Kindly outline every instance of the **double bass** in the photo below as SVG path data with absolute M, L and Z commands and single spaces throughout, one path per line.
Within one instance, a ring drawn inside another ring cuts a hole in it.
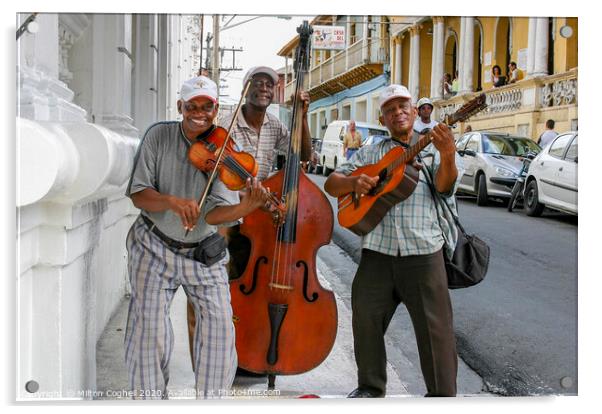
M 255 373 L 268 374 L 270 389 L 274 386 L 275 375 L 299 374 L 315 368 L 327 357 L 334 343 L 337 330 L 337 308 L 333 292 L 321 286 L 316 275 L 316 255 L 319 248 L 330 242 L 333 228 L 333 213 L 331 205 L 323 192 L 302 171 L 300 163 L 302 119 L 302 102 L 297 98 L 309 65 L 309 40 L 312 30 L 306 20 L 298 29 L 300 41 L 295 60 L 296 81 L 290 129 L 291 135 L 285 168 L 265 180 L 262 185 L 274 190 L 285 206 L 283 225 L 274 226 L 269 216 L 258 210 L 245 217 L 240 232 L 252 241 L 248 264 L 241 277 L 230 281 L 231 304 L 233 309 L 239 367 Z

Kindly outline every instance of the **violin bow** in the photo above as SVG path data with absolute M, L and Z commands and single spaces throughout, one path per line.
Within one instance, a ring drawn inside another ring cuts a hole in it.
M 205 202 L 211 188 L 212 184 L 214 180 L 217 175 L 218 167 L 219 166 L 228 142 L 230 138 L 230 133 L 238 117 L 242 104 L 242 102 L 247 93 L 251 83 L 252 79 L 251 76 L 247 81 L 244 87 L 238 104 L 236 108 L 235 112 L 228 129 L 226 137 L 222 146 L 218 154 L 215 165 L 210 175 L 206 185 L 203 193 L 198 203 L 199 211 L 201 210 Z M 186 238 L 191 230 L 187 229 L 185 235 Z

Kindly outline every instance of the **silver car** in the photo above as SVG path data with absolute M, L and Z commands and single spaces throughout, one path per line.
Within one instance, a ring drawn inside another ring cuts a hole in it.
M 456 147 L 459 154 L 463 159 L 465 170 L 460 182 L 458 191 L 476 195 L 478 206 L 487 205 L 489 196 L 510 199 L 510 192 L 522 167 L 523 159 L 528 152 L 540 153 L 541 149 L 534 141 L 528 138 L 515 136 L 499 132 L 489 131 L 481 131 L 464 134 L 456 142 Z

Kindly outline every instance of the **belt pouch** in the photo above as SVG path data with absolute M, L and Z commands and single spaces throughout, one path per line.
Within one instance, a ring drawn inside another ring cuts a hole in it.
M 201 241 L 199 246 L 194 249 L 193 255 L 195 260 L 207 266 L 210 266 L 216 263 L 225 257 L 227 245 L 226 241 L 219 233 L 214 233 Z

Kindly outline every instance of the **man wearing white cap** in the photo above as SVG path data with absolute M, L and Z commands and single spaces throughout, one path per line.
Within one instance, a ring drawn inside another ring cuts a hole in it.
M 245 97 L 245 101 L 231 131 L 231 135 L 240 150 L 252 154 L 259 166 L 257 177 L 261 182 L 269 176 L 277 154 L 287 154 L 290 135 L 287 127 L 276 117 L 267 111 L 273 99 L 278 81 L 278 74 L 272 68 L 265 66 L 257 66 L 248 70 L 243 79 L 243 86 L 251 79 L 251 84 Z M 250 252 L 250 241 L 240 234 L 238 225 L 228 229 L 229 250 L 231 255 L 231 261 L 228 267 L 231 279 L 241 276 L 246 266 Z M 301 161 L 309 160 L 311 153 L 311 137 L 307 120 L 307 113 L 309 105 L 309 93 L 302 91 L 299 97 L 303 110 L 302 116 Z M 230 114 L 219 122 L 224 128 L 228 128 L 234 114 Z
M 419 134 L 426 129 L 432 129 L 439 123 L 436 121 L 431 119 L 433 109 L 433 105 L 431 100 L 426 97 L 420 98 L 417 103 L 418 113 L 418 119 L 415 120 L 413 128 L 415 132 Z
M 411 317 L 418 344 L 422 371 L 427 390 L 427 396 L 454 396 L 456 392 L 457 359 L 452 320 L 452 312 L 443 255 L 444 239 L 452 252 L 455 245 L 453 232 L 445 220 L 438 220 L 437 208 L 425 178 L 425 170 L 431 172 L 437 192 L 455 209 L 454 194 L 459 178 L 453 136 L 446 125 L 440 124 L 433 128 L 431 150 L 434 158 L 431 164 L 422 166 L 419 173 L 419 181 L 414 191 L 407 199 L 391 208 L 379 224 L 362 238 L 362 254 L 360 263 L 352 285 L 352 322 L 355 356 L 358 369 L 358 387 L 349 394 L 350 398 L 384 396 L 386 391 L 386 359 L 384 335 L 399 303 L 405 303 Z M 352 159 L 339 167 L 326 181 L 325 190 L 334 197 L 354 192 L 362 197 L 377 185 L 379 178 L 365 175 L 349 176 L 358 167 L 377 163 L 392 149 L 399 146 L 408 147 L 413 134 L 413 126 L 417 113 L 407 89 L 400 85 L 390 85 L 382 90 L 379 99 L 381 114 L 380 120 L 389 130 L 392 138 L 384 140 L 375 145 L 361 147 Z
M 130 230 L 126 241 L 131 294 L 125 338 L 126 358 L 130 387 L 135 398 L 148 399 L 167 399 L 166 389 L 169 378 L 169 363 L 174 341 L 169 311 L 174 294 L 181 285 L 192 304 L 198 319 L 204 321 L 196 327 L 194 338 L 195 372 L 197 398 L 218 397 L 220 390 L 228 389 L 232 384 L 237 362 L 227 273 L 225 268 L 228 258 L 224 240 L 216 232 L 216 225 L 232 225 L 267 201 L 266 195 L 259 182 L 248 183 L 248 195 L 240 203 L 238 193 L 229 190 L 218 180 L 214 181 L 203 211 L 199 210 L 198 201 L 207 183 L 207 176 L 189 162 L 186 155 L 191 144 L 209 134 L 218 110 L 217 89 L 214 82 L 202 75 L 184 82 L 181 89 L 177 107 L 183 118 L 181 122 L 161 122 L 151 125 L 140 142 L 126 194 L 141 211 Z

